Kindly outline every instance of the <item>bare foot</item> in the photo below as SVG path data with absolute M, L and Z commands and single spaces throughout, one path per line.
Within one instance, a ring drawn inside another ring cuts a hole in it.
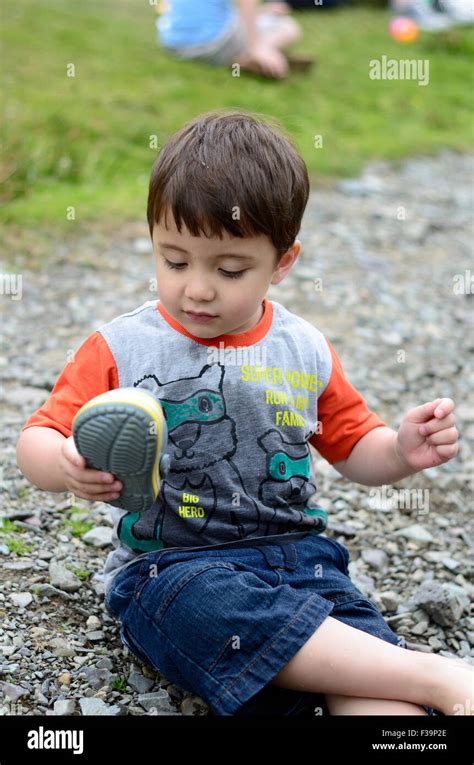
M 433 700 L 433 706 L 441 711 L 446 715 L 465 715 L 474 716 L 474 666 L 462 659 L 437 656 L 442 660 L 439 665 L 437 679 L 438 689 Z
M 238 63 L 242 69 L 246 70 L 252 73 L 268 79 L 275 79 L 280 80 L 286 78 L 289 70 L 289 66 L 286 58 L 282 52 L 276 49 L 262 44 L 251 53 L 247 53 L 235 59 L 234 63 Z

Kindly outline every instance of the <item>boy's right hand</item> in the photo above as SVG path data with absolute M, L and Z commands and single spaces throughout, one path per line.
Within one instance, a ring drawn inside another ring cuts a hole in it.
M 68 490 L 72 492 L 77 496 L 92 501 L 107 501 L 118 498 L 123 485 L 120 481 L 116 481 L 113 474 L 94 469 L 88 468 L 85 458 L 78 452 L 72 435 L 64 440 L 60 451 L 59 466 L 64 478 L 64 482 Z
M 283 79 L 288 75 L 289 69 L 288 61 L 279 49 L 270 46 L 266 44 L 259 43 L 249 51 L 252 64 L 254 64 L 262 74 L 277 79 Z

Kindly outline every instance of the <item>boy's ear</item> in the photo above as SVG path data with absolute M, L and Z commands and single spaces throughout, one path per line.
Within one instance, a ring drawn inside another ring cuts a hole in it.
M 275 270 L 271 280 L 271 284 L 278 284 L 287 274 L 293 266 L 299 255 L 301 248 L 301 244 L 300 240 L 295 240 L 294 244 L 282 255 Z
M 301 240 L 295 240 L 292 246 L 290 246 L 286 252 L 281 256 L 278 262 L 277 267 L 279 266 L 283 258 L 287 259 L 288 254 L 294 255 L 294 260 L 295 262 L 300 253 L 301 249 Z

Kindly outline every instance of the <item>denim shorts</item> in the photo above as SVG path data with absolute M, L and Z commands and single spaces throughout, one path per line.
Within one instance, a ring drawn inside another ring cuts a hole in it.
M 180 688 L 195 694 L 205 701 L 214 715 L 236 715 L 307 716 L 328 713 L 324 694 L 298 691 L 271 684 L 273 679 L 308 640 L 328 615 L 390 643 L 407 648 L 404 639 L 393 632 L 375 605 L 356 588 L 348 574 L 349 553 L 345 547 L 334 539 L 309 532 L 298 540 L 277 544 L 170 551 L 164 550 L 152 552 L 129 565 L 116 575 L 106 597 L 106 608 L 120 623 L 120 637 L 132 654 Z M 439 714 L 426 706 L 427 714 Z
M 207 43 L 191 46 L 163 46 L 166 51 L 178 58 L 198 60 L 217 66 L 222 66 L 234 63 L 237 58 L 246 52 L 246 36 L 238 13 L 225 28 L 218 38 Z M 257 32 L 278 31 L 285 23 L 285 17 L 269 12 L 260 12 L 256 18 Z

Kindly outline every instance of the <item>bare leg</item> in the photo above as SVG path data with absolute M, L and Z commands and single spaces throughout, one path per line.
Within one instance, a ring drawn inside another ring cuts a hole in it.
M 455 714 L 455 704 L 462 704 L 466 710 L 463 714 L 471 714 L 474 707 L 473 668 L 465 662 L 454 661 L 444 657 L 406 649 L 391 644 L 328 616 L 303 646 L 272 681 L 276 685 L 297 690 L 370 699 L 388 699 L 426 705 L 440 710 L 446 714 Z
M 396 716 L 407 715 L 428 715 L 428 713 L 420 706 L 407 702 L 391 700 L 377 699 L 372 699 L 326 694 L 326 702 L 330 715 L 392 715 Z

